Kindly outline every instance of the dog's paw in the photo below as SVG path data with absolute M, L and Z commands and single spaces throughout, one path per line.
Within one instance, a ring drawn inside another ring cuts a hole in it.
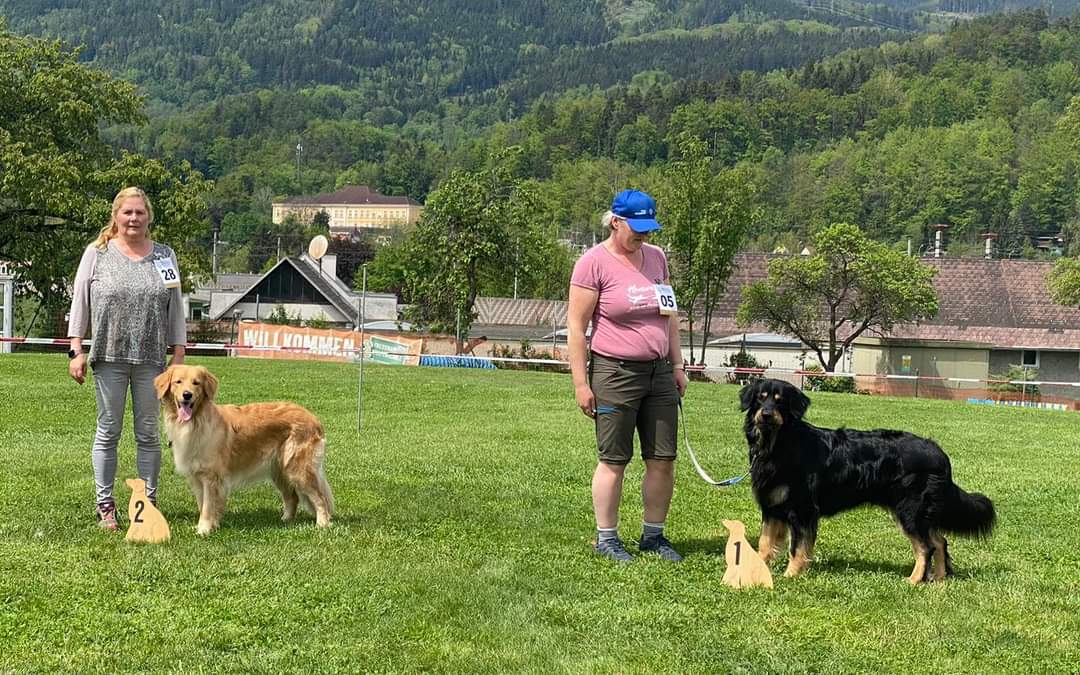
M 205 523 L 199 523 L 196 529 L 196 534 L 200 536 L 206 536 L 213 532 L 215 527 L 209 524 Z

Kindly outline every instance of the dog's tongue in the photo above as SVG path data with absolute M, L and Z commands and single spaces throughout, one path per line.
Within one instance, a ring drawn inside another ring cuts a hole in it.
M 192 408 L 190 403 L 185 402 L 181 402 L 178 406 L 178 413 L 179 419 L 183 422 L 189 421 L 192 416 Z

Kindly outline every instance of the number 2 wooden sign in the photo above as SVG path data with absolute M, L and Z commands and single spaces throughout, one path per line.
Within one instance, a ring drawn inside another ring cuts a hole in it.
M 126 484 L 133 490 L 129 502 L 128 515 L 130 523 L 126 536 L 127 541 L 137 543 L 161 543 L 169 540 L 171 536 L 170 528 L 165 518 L 148 498 L 146 494 L 145 482 L 141 479 L 127 479 Z

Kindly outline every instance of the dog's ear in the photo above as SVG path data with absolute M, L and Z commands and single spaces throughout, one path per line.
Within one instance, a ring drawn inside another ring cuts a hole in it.
M 745 411 L 749 410 L 756 400 L 761 380 L 751 380 L 743 387 L 740 393 L 740 410 Z
M 219 386 L 219 381 L 211 372 L 204 367 L 201 367 L 201 375 L 204 385 L 204 389 L 207 399 L 214 400 L 216 396 Z
M 803 392 L 793 385 L 789 384 L 785 393 L 784 397 L 788 404 L 789 411 L 794 418 L 801 420 L 805 414 L 810 405 L 811 401 Z
M 171 366 L 154 378 L 154 384 L 158 400 L 164 399 L 169 390 L 169 386 L 171 382 L 173 369 Z

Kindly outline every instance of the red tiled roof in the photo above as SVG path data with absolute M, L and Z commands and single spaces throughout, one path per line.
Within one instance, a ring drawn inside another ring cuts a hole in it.
M 939 301 L 939 313 L 933 319 L 917 324 L 898 325 L 885 337 L 895 339 L 938 340 L 985 344 L 1005 348 L 1060 349 L 1080 350 L 1080 308 L 1057 305 L 1050 297 L 1044 281 L 1053 264 L 1049 262 L 1020 260 L 938 258 L 920 261 L 938 270 L 933 282 Z M 716 309 L 710 328 L 711 335 L 722 335 L 741 331 L 734 320 L 744 286 L 766 279 L 768 256 L 757 254 L 741 254 L 736 257 L 736 268 L 729 280 L 725 294 Z
M 359 204 L 390 205 L 411 205 L 420 206 L 419 202 L 408 197 L 386 196 L 366 186 L 354 186 L 344 187 L 332 193 L 323 193 L 312 196 L 297 196 L 286 199 L 276 204 L 305 205 L 336 205 Z
M 484 324 L 559 327 L 565 326 L 566 322 L 567 305 L 566 301 L 483 297 L 478 297 L 475 306 L 477 314 L 476 324 Z

